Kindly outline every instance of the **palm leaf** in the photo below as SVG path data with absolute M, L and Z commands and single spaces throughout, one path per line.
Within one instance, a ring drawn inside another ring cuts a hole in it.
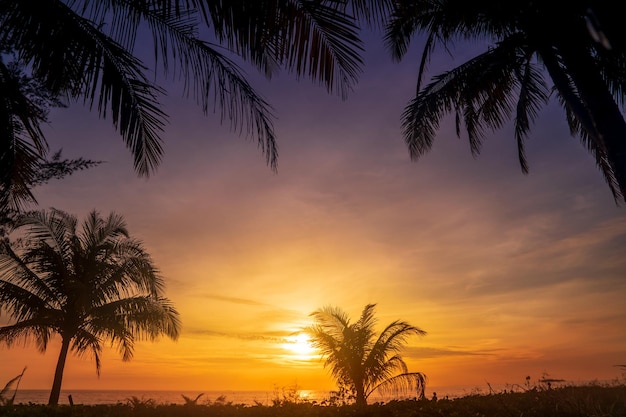
M 0 392 L 0 405 L 3 406 L 13 405 L 21 380 L 27 368 L 28 367 L 24 367 L 21 373 L 7 382 L 3 388 Z M 13 395 L 9 398 L 4 397 L 10 390 L 14 390 Z
M 97 103 L 99 114 L 105 118 L 110 118 L 133 153 L 135 166 L 140 175 L 148 175 L 158 163 L 161 155 L 161 146 L 158 134 L 164 125 L 164 113 L 158 108 L 157 97 L 161 90 L 148 82 L 144 75 L 145 67 L 126 50 L 94 26 L 92 22 L 80 16 L 61 1 L 38 1 L 28 3 L 16 2 L 10 8 L 6 7 L 3 22 L 8 28 L 20 28 L 5 35 L 6 44 L 19 51 L 21 59 L 31 66 L 34 76 L 42 81 L 52 93 L 67 94 L 75 98 L 82 98 L 93 107 Z
M 378 392 L 384 395 L 391 395 L 395 397 L 399 397 L 413 393 L 419 399 L 423 398 L 424 396 L 427 378 L 423 373 L 416 372 L 412 373 L 404 373 L 400 375 L 397 375 L 385 380 L 373 388 L 368 392 L 368 396 L 375 392 Z
M 36 201 L 30 189 L 36 178 L 36 174 L 47 151 L 47 144 L 38 124 L 42 121 L 40 109 L 26 94 L 17 74 L 0 59 L 0 179 L 0 209 L 4 212 L 10 209 L 21 210 L 25 203 Z
M 273 73 L 278 65 L 283 66 L 301 76 L 306 75 L 314 81 L 318 80 L 326 86 L 329 91 L 337 91 L 344 97 L 356 80 L 362 61 L 359 54 L 362 49 L 357 33 L 358 29 L 352 16 L 344 12 L 344 2 L 335 0 L 324 2 L 313 0 L 274 0 L 250 2 L 240 0 L 227 2 L 219 1 L 198 1 L 203 16 L 208 25 L 214 28 L 218 40 L 225 43 L 245 59 L 249 59 L 269 75 Z
M 605 147 L 602 142 L 600 134 L 587 108 L 580 98 L 573 82 L 564 69 L 561 62 L 555 54 L 544 51 L 541 55 L 542 61 L 546 67 L 554 83 L 558 98 L 565 110 L 569 128 L 572 135 L 579 136 L 581 140 L 588 150 L 594 157 L 597 165 L 601 171 L 616 201 L 620 194 L 620 188 L 612 167 L 609 162 Z
M 524 119 L 532 120 L 540 104 L 545 104 L 547 94 L 538 74 L 529 68 L 525 78 L 520 79 L 518 71 L 519 63 L 524 57 L 518 47 L 519 40 L 513 39 L 509 42 L 504 42 L 454 69 L 438 76 L 413 99 L 406 108 L 403 117 L 403 130 L 411 158 L 415 160 L 431 149 L 439 123 L 443 116 L 455 109 L 457 110 L 457 134 L 460 134 L 461 119 L 467 132 L 473 155 L 479 155 L 486 128 L 493 130 L 500 128 L 512 115 L 515 94 L 521 94 L 521 102 L 518 98 L 517 107 L 520 124 L 517 129 L 518 143 L 522 143 L 526 130 L 523 125 Z

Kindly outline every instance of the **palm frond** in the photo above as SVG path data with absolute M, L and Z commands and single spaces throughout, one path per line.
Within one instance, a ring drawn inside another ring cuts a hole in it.
M 565 110 L 566 116 L 571 135 L 579 137 L 588 150 L 594 157 L 597 165 L 601 171 L 616 201 L 620 195 L 620 188 L 612 167 L 609 162 L 605 147 L 601 139 L 601 135 L 596 126 L 587 108 L 580 98 L 577 90 L 573 82 L 564 69 L 561 62 L 553 51 L 542 51 L 540 57 L 554 83 L 558 98 Z
M 58 333 L 58 328 L 52 327 L 47 320 L 41 320 L 36 318 L 34 319 L 24 320 L 14 324 L 0 327 L 0 342 L 4 342 L 9 347 L 15 344 L 26 346 L 33 341 L 39 353 L 45 353 L 48 343 L 54 333 Z
M 529 54 L 525 64 L 521 69 L 523 73 L 518 75 L 520 82 L 520 88 L 515 121 L 515 136 L 518 146 L 518 158 L 523 172 L 528 174 L 528 164 L 525 155 L 524 146 L 524 142 L 528 135 L 530 128 L 537 116 L 541 106 L 548 103 L 549 93 L 540 71 L 531 64 L 532 54 Z
M 57 300 L 57 295 L 54 290 L 49 286 L 47 281 L 43 279 L 35 272 L 29 268 L 29 263 L 19 256 L 7 242 L 4 241 L 0 243 L 2 249 L 0 253 L 0 285 L 2 289 L 0 296 L 1 304 L 8 303 L 12 305 L 12 308 L 17 308 L 16 314 L 20 317 L 25 317 L 26 310 L 22 311 L 18 306 L 24 303 L 24 309 L 36 305 L 40 308 L 46 307 L 58 307 Z
M 20 52 L 20 58 L 32 68 L 33 76 L 41 80 L 46 88 L 55 93 L 83 99 L 92 106 L 97 105 L 101 117 L 110 118 L 133 153 L 136 171 L 141 175 L 148 175 L 158 163 L 162 152 L 158 133 L 162 130 L 165 114 L 158 108 L 157 97 L 163 91 L 149 83 L 144 75 L 145 68 L 140 61 L 86 19 L 76 13 L 61 1 L 38 1 L 28 3 L 18 2 L 7 8 L 3 23 L 16 30 L 4 33 L 6 44 Z
M 344 3 L 346 3 L 347 12 L 359 22 L 365 22 L 368 26 L 378 28 L 384 28 L 390 15 L 393 12 L 394 0 L 349 0 Z
M 118 332 L 116 337 L 123 333 L 131 334 L 135 338 L 141 340 L 154 340 L 160 335 L 165 335 L 173 339 L 177 339 L 180 329 L 180 319 L 177 311 L 169 300 L 163 297 L 157 298 L 139 295 L 111 301 L 103 305 L 95 306 L 90 310 L 91 319 L 88 324 L 100 332 L 109 329 L 123 329 L 122 333 Z
M 511 116 L 514 105 L 514 94 L 519 91 L 521 82 L 516 73 L 520 51 L 517 38 L 508 42 L 504 42 L 454 69 L 438 76 L 413 99 L 405 109 L 402 124 L 411 159 L 417 159 L 431 149 L 439 123 L 443 116 L 455 109 L 460 112 L 461 118 L 457 117 L 457 133 L 460 132 L 459 122 L 463 119 L 473 155 L 479 155 L 486 128 L 495 130 L 501 127 Z M 532 96 L 525 95 L 525 100 L 532 99 L 531 105 L 536 105 L 543 96 L 536 94 Z
M 102 339 L 98 335 L 85 330 L 85 328 L 81 327 L 77 331 L 72 340 L 71 349 L 80 357 L 89 357 L 94 359 L 96 370 L 96 374 L 100 377 L 101 369 Z M 123 355 L 123 360 L 129 360 L 132 356 L 132 347 L 131 350 L 131 355 Z M 132 340 L 130 344 L 132 346 Z
M 2 293 L 0 296 L 0 306 L 9 311 L 8 316 L 13 320 L 19 321 L 39 319 L 42 317 L 47 317 L 51 325 L 55 324 L 54 322 L 55 310 L 49 306 L 57 300 L 49 300 L 43 299 L 34 292 L 24 287 L 4 280 L 0 280 L 0 289 Z
M 280 0 L 282 1 L 232 2 L 199 2 L 205 21 L 213 28 L 219 40 L 225 43 L 245 59 L 249 60 L 266 70 L 269 76 L 276 66 L 283 66 L 301 76 L 306 75 L 314 81 L 318 80 L 326 86 L 329 91 L 338 91 L 344 98 L 359 74 L 362 61 L 360 55 L 362 47 L 357 33 L 358 29 L 353 16 L 344 13 L 344 3 L 339 1 L 322 2 L 314 0 Z
M 421 29 L 420 22 L 417 17 L 424 11 L 424 5 L 413 2 L 395 2 L 389 23 L 387 24 L 386 31 L 384 38 L 386 46 L 390 51 L 393 59 L 400 61 L 406 53 L 409 47 L 411 39 L 416 32 Z M 434 38 L 436 32 L 432 31 L 428 38 Z
M 24 367 L 21 373 L 7 382 L 0 392 L 0 406 L 13 405 L 21 380 L 27 368 L 28 367 Z M 5 397 L 10 390 L 13 390 L 13 395 L 9 398 Z
M 372 388 L 368 395 L 368 396 L 375 392 L 378 392 L 384 395 L 391 395 L 395 397 L 410 396 L 414 396 L 419 399 L 423 398 L 427 381 L 427 377 L 424 373 L 417 372 L 406 373 L 395 376 L 385 380 L 378 385 Z
M 36 180 L 36 175 L 42 161 L 48 149 L 46 140 L 39 126 L 42 119 L 41 111 L 35 102 L 26 95 L 23 84 L 15 68 L 6 65 L 0 57 L 0 204 L 0 209 L 4 212 L 10 209 L 22 210 L 26 203 L 37 201 L 30 190 L 32 185 Z
M 196 24 L 191 10 L 182 10 L 179 2 L 163 2 L 157 5 L 134 1 L 123 4 L 127 10 L 123 8 L 118 13 L 130 13 L 141 17 L 142 21 L 147 23 L 153 35 L 156 62 L 161 64 L 167 75 L 171 65 L 180 65 L 179 71 L 185 83 L 185 91 L 192 94 L 201 105 L 205 113 L 219 109 L 222 123 L 228 119 L 232 130 L 240 132 L 244 129 L 248 135 L 255 136 L 259 147 L 265 156 L 267 163 L 275 169 L 277 162 L 277 149 L 272 121 L 273 117 L 272 109 L 247 81 L 243 73 L 234 62 L 221 53 L 211 44 L 200 40 L 197 35 Z M 174 79 L 177 71 L 174 66 Z
M 70 259 L 73 253 L 72 242 L 69 236 L 75 235 L 77 222 L 76 217 L 55 208 L 48 211 L 33 211 L 25 213 L 18 218 L 15 227 L 24 230 L 26 240 L 32 243 L 31 247 L 34 256 L 39 251 L 46 251 L 46 245 L 51 249 L 47 253 L 49 259 L 56 258 L 59 266 L 70 265 Z

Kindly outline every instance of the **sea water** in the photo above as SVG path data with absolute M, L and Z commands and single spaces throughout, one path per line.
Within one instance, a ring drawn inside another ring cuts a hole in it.
M 185 404 L 184 396 L 193 400 L 199 395 L 203 395 L 197 400 L 197 404 L 204 404 L 213 403 L 254 405 L 258 403 L 265 405 L 271 405 L 274 398 L 278 398 L 276 393 L 261 391 L 197 391 L 189 390 L 185 391 L 137 390 L 62 390 L 59 399 L 59 404 L 70 404 L 69 396 L 71 395 L 73 403 L 90 405 L 99 404 L 125 404 L 135 402 L 151 402 L 155 404 Z M 18 390 L 15 399 L 15 403 L 22 403 L 47 404 L 50 390 Z M 326 392 L 311 392 L 313 401 L 324 395 L 329 396 Z
M 219 403 L 223 404 L 260 405 L 273 405 L 275 401 L 291 401 L 295 400 L 322 403 L 330 398 L 333 393 L 329 391 L 299 390 L 293 393 L 286 393 L 274 391 L 241 391 L 235 390 L 211 391 L 129 390 L 62 390 L 59 399 L 59 404 L 70 404 L 70 395 L 74 404 L 94 405 L 99 404 L 124 404 L 141 402 L 159 404 L 185 404 L 185 397 L 193 399 L 202 394 L 196 404 L 210 404 Z M 439 399 L 447 397 L 451 399 L 473 394 L 487 393 L 477 388 L 476 387 L 427 387 L 426 397 L 430 398 L 435 391 Z M 47 404 L 50 390 L 26 390 L 18 389 L 15 398 L 15 404 Z M 394 398 L 381 396 L 371 396 L 367 401 L 371 403 L 379 401 L 386 402 Z

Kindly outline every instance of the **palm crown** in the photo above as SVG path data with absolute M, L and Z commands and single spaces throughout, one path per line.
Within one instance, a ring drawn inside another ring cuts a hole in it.
M 135 339 L 153 340 L 162 334 L 176 340 L 180 327 L 178 313 L 169 300 L 163 297 L 164 283 L 153 263 L 139 241 L 129 237 L 123 218 L 113 213 L 104 219 L 96 212 L 91 212 L 79 232 L 76 217 L 55 209 L 48 211 L 38 211 L 24 216 L 17 225 L 25 233 L 21 243 L 10 243 L 7 238 L 2 241 L 0 257 L 0 306 L 14 323 L 0 328 L 0 341 L 11 344 L 33 340 L 40 351 L 45 351 L 51 338 L 56 334 L 61 337 L 62 345 L 50 399 L 50 404 L 57 404 L 66 356 L 70 349 L 80 356 L 93 355 L 98 375 L 101 368 L 100 356 L 103 341 L 108 339 L 126 361 L 133 357 Z
M 352 324 L 347 314 L 338 308 L 328 307 L 315 311 L 312 315 L 316 323 L 306 329 L 314 345 L 325 359 L 325 366 L 329 367 L 332 375 L 341 387 L 347 387 L 353 394 L 358 405 L 365 405 L 368 398 L 374 391 L 398 393 L 414 392 L 419 398 L 423 396 L 426 378 L 424 374 L 417 372 L 409 373 L 407 366 L 399 353 L 411 335 L 425 335 L 426 332 L 403 321 L 393 321 L 377 337 L 375 329 L 376 321 L 374 315 L 375 304 L 369 304 L 364 309 L 359 319 Z

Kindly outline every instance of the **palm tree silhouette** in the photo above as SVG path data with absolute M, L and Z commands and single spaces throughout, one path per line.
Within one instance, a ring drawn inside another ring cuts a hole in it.
M 406 54 L 410 40 L 417 31 L 428 33 L 419 71 L 417 93 L 405 109 L 403 116 L 404 136 L 412 159 L 417 159 L 430 150 L 442 117 L 451 112 L 456 115 L 457 135 L 465 126 L 473 155 L 479 154 L 486 130 L 497 130 L 513 117 L 521 169 L 526 173 L 528 168 L 524 150 L 524 142 L 540 109 L 547 104 L 553 90 L 563 108 L 572 135 L 577 135 L 595 159 L 617 202 L 620 195 L 626 199 L 626 122 L 621 111 L 626 85 L 623 68 L 626 63 L 626 50 L 622 30 L 621 13 L 610 3 L 587 1 L 573 1 L 566 5 L 553 1 L 534 2 L 524 1 L 489 1 L 473 2 L 457 1 L 403 0 L 397 2 L 386 33 L 386 40 L 395 58 L 400 59 Z M 460 39 L 477 40 L 491 44 L 486 51 L 455 68 L 436 76 L 423 89 L 421 84 L 429 58 L 438 44 L 444 46 Z M 546 81 L 546 74 L 552 82 L 551 88 Z
M 159 98 L 165 91 L 158 79 L 182 80 L 185 93 L 195 99 L 207 114 L 215 112 L 237 132 L 243 131 L 254 137 L 272 168 L 276 168 L 277 152 L 271 107 L 249 82 L 234 58 L 242 59 L 252 64 L 264 75 L 271 77 L 283 68 L 322 84 L 329 90 L 345 96 L 355 82 L 361 66 L 361 46 L 355 19 L 342 8 L 341 3 L 294 0 L 264 0 L 230 1 L 213 0 L 107 1 L 32 0 L 27 2 L 0 1 L 0 123 L 1 192 L 6 193 L 22 192 L 16 198 L 35 200 L 29 190 L 31 178 L 47 152 L 48 144 L 40 126 L 42 122 L 42 97 L 64 97 L 84 103 L 103 117 L 111 120 L 134 157 L 134 165 L 138 174 L 147 176 L 155 170 L 162 156 L 161 136 L 167 117 L 160 106 Z M 28 68 L 34 84 L 24 82 L 5 60 L 7 52 L 15 53 L 21 68 Z M 153 61 L 141 55 L 146 51 L 154 51 Z
M 0 248 L 0 306 L 15 323 L 0 328 L 0 341 L 9 344 L 34 342 L 41 352 L 45 352 L 51 338 L 56 334 L 61 337 L 61 347 L 48 404 L 57 405 L 67 356 L 70 349 L 80 356 L 93 355 L 98 376 L 101 366 L 100 357 L 104 341 L 109 339 L 126 362 L 133 357 L 135 340 L 145 339 L 156 340 L 161 334 L 176 340 L 180 330 L 179 314 L 167 298 L 163 298 L 164 282 L 140 241 L 130 238 L 123 217 L 113 213 L 104 218 L 92 210 L 78 231 L 76 217 L 59 210 L 53 209 L 46 211 L 36 211 L 23 216 L 17 225 L 23 238 L 12 243 L 7 239 L 2 240 Z
M 363 310 L 359 319 L 352 324 L 346 312 L 334 307 L 327 307 L 317 310 L 312 315 L 316 323 L 306 328 L 306 332 L 311 338 L 312 345 L 317 348 L 325 359 L 325 367 L 329 367 L 340 388 L 345 389 L 353 395 L 358 406 L 366 405 L 368 397 L 374 392 L 398 394 L 412 392 L 423 398 L 426 380 L 426 376 L 419 372 L 410 372 L 399 353 L 410 335 L 425 335 L 426 332 L 403 321 L 395 321 L 390 324 L 377 336 L 374 327 L 376 323 L 374 315 L 375 304 L 368 304 Z

